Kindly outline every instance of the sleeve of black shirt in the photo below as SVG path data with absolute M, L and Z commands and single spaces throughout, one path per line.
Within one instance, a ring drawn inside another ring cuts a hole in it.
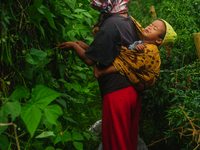
M 120 49 L 109 35 L 104 31 L 100 30 L 92 43 L 89 47 L 89 48 L 85 53 L 86 56 L 94 61 L 98 62 L 103 65 L 105 66 L 109 66 L 113 64 L 112 63 L 117 55 Z

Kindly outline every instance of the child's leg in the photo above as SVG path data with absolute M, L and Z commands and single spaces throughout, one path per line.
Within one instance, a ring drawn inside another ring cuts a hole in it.
M 95 63 L 94 68 L 94 76 L 97 78 L 102 77 L 100 76 L 106 75 L 112 73 L 116 73 L 117 71 L 113 65 L 110 66 L 104 69 L 99 69 Z

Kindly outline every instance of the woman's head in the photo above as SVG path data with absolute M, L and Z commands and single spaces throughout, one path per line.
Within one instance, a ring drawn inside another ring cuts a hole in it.
M 112 14 L 117 13 L 122 13 L 127 12 L 127 8 L 126 3 L 127 3 L 131 0 L 92 0 L 91 4 L 90 5 L 93 9 L 98 10 L 98 11 Z

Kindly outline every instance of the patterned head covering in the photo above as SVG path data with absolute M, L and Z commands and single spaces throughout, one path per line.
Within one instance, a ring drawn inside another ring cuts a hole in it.
M 92 8 L 101 12 L 103 11 L 103 12 L 112 14 L 117 13 L 122 13 L 127 12 L 127 8 L 126 3 L 127 3 L 131 0 L 92 0 L 92 1 L 90 5 Z
M 131 0 L 92 0 L 91 4 L 90 2 L 90 7 L 92 7 L 94 9 L 99 11 L 100 13 L 98 20 L 98 24 L 97 22 L 94 26 L 93 24 L 93 28 L 97 27 L 101 23 L 111 15 L 114 14 L 119 13 L 117 14 L 121 13 L 125 13 L 127 12 L 127 8 L 126 3 L 127 3 Z

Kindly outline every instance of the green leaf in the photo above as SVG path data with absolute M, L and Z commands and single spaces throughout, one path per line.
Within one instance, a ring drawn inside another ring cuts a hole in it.
M 51 106 L 47 106 L 44 110 L 45 115 L 48 121 L 53 124 L 57 124 L 56 121 L 59 116 L 63 114 L 61 107 L 57 105 L 49 105 Z
M 19 34 L 17 34 L 20 39 L 23 43 L 23 44 L 28 45 L 30 43 L 31 39 L 31 37 L 30 36 L 18 33 Z
M 77 132 L 73 132 L 72 134 L 72 138 L 75 140 L 83 140 L 84 139 L 82 135 L 81 134 Z
M 76 9 L 75 8 L 74 12 L 85 12 L 87 10 L 83 9 L 78 9 L 80 8 Z
M 64 74 L 66 70 L 66 66 L 64 65 L 60 65 L 59 68 L 59 72 L 61 77 L 64 78 Z
M 28 103 L 26 103 L 22 106 L 21 117 L 25 124 L 28 130 L 31 135 L 32 138 L 35 132 L 37 127 L 38 127 L 42 114 L 41 116 L 41 112 L 37 106 L 33 104 L 26 102 Z
M 41 108 L 43 109 L 56 98 L 61 95 L 61 94 L 57 92 L 42 85 L 37 85 L 33 90 L 31 95 L 31 99 L 26 103 L 22 106 L 21 115 L 21 117 L 26 125 L 27 128 L 31 135 L 32 138 L 34 134 L 36 129 L 39 124 L 41 117 L 41 112 L 39 108 Z
M 76 0 L 65 0 L 65 1 L 69 6 L 71 8 L 74 10 L 76 2 Z
M 47 53 L 43 52 L 43 51 L 32 48 L 31 47 L 30 54 L 26 54 L 26 61 L 31 64 L 36 65 L 34 64 L 39 64 L 39 62 L 45 59 L 47 55 Z
M 43 1 L 44 0 L 34 0 L 34 4 L 37 8 L 41 6 Z
M 9 99 L 12 100 L 19 100 L 23 98 L 27 98 L 27 99 L 30 97 L 30 93 L 29 89 L 25 86 L 17 86 L 17 89 L 10 95 Z
M 49 146 L 44 150 L 55 150 L 55 148 L 51 146 Z
M 71 135 L 72 134 L 68 131 L 65 131 L 63 134 L 63 138 L 65 142 L 71 141 L 72 140 Z
M 50 136 L 54 136 L 56 135 L 52 132 L 54 131 L 45 131 L 43 132 L 37 136 L 35 137 L 38 138 L 45 138 Z
M 31 64 L 34 65 L 38 64 L 40 61 L 38 57 L 33 55 L 33 56 L 29 54 L 26 54 L 26 61 Z
M 63 9 L 65 10 L 61 10 L 60 12 L 61 14 L 66 16 L 67 18 L 68 16 L 67 20 L 69 18 L 74 19 L 74 18 L 69 10 Z
M 83 150 L 83 143 L 79 142 L 73 142 L 74 147 L 78 150 Z
M 15 102 L 8 102 L 3 105 L 4 111 L 6 111 L 7 114 L 11 114 L 12 119 L 12 123 L 15 119 L 15 118 L 19 116 L 21 111 L 21 106 L 19 102 L 17 101 L 13 101 Z
M 93 18 L 90 14 L 89 12 L 82 12 L 83 14 L 89 18 Z
M 45 59 L 47 57 L 47 53 L 37 49 L 31 48 L 30 53 L 32 56 L 34 55 L 38 57 L 40 61 Z
M 1 109 L 0 112 L 0 123 L 8 123 L 7 115 L 4 111 L 3 113 L 3 109 Z M 0 135 L 9 127 L 7 126 L 0 126 Z
M 65 100 L 61 99 L 56 99 L 56 101 L 62 105 L 65 109 L 67 109 L 67 105 Z
M 83 132 L 83 133 L 87 139 L 88 141 L 90 139 L 91 135 L 89 133 L 85 132 Z
M 83 17 L 83 15 L 82 14 L 78 15 L 80 14 L 72 14 L 72 16 L 76 17 L 78 19 L 82 19 Z
M 61 95 L 61 94 L 53 90 L 42 85 L 37 85 L 35 89 L 33 91 L 31 95 L 33 100 L 35 104 L 36 105 L 41 108 L 43 109 L 54 100 L 59 96 Z
M 100 139 L 96 136 L 92 136 L 92 139 L 95 141 L 100 142 Z
M 77 33 L 73 30 L 69 31 L 68 30 L 67 34 L 72 41 L 73 41 L 74 38 L 76 34 Z
M 32 80 L 35 76 L 37 72 L 36 69 L 32 68 L 27 68 L 29 69 L 25 70 L 24 75 L 25 77 Z
M 36 83 L 36 84 L 40 84 L 44 85 L 45 84 L 44 77 L 42 73 L 38 74 L 40 75 L 37 75 L 35 79 Z
M 86 75 L 83 73 L 77 73 L 77 77 L 78 76 L 82 79 L 86 80 Z
M 80 24 L 76 24 L 74 27 L 74 29 L 84 29 L 86 27 L 84 25 Z
M 5 150 L 3 149 L 8 149 L 9 143 L 7 136 L 6 136 L 2 134 L 0 136 L 0 149 Z
M 77 122 L 72 119 L 73 118 L 63 116 L 63 118 L 69 121 L 77 124 Z
M 46 17 L 50 25 L 53 29 L 57 30 L 57 29 L 54 22 L 52 15 L 51 17 L 51 13 L 47 8 L 43 8 L 44 14 L 45 12 L 45 17 Z
M 61 141 L 62 140 L 62 136 L 59 134 L 61 133 L 57 134 L 57 136 L 54 142 L 54 145 Z
M 31 19 L 31 22 L 33 20 L 37 20 L 38 22 L 42 20 L 43 16 L 38 10 L 36 6 L 34 5 L 33 5 L 29 7 L 29 15 Z
M 31 21 L 41 32 L 44 37 L 45 37 L 44 29 L 43 28 L 40 24 L 39 20 L 31 20 Z

